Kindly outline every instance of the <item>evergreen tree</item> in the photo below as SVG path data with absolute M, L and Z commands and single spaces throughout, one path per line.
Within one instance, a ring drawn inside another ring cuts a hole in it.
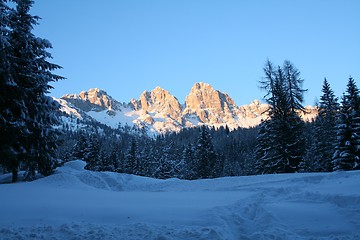
M 320 168 L 321 161 L 318 160 L 320 159 L 316 156 L 317 152 L 316 147 L 317 149 L 316 138 L 316 130 L 315 123 L 313 122 L 309 122 L 305 123 L 304 135 L 306 140 L 306 142 L 305 147 L 306 145 L 306 147 L 304 155 L 304 161 L 300 164 L 299 168 L 300 167 L 299 171 L 302 172 L 308 172 L 321 171 Z
M 304 110 L 304 108 L 302 104 L 303 100 L 303 93 L 307 91 L 302 88 L 303 82 L 304 80 L 300 77 L 300 73 L 290 61 L 286 60 L 284 63 L 283 68 L 286 89 L 285 89 L 287 97 L 286 105 L 287 104 L 289 109 L 288 110 L 289 112 L 294 113 L 299 110 Z
M 339 107 L 338 100 L 335 96 L 326 78 L 325 77 L 323 84 L 322 91 L 323 95 L 321 96 L 318 111 L 318 115 L 315 122 L 315 141 L 314 145 L 315 150 L 314 152 L 315 156 L 314 171 L 328 172 L 333 170 L 332 161 L 336 140 L 336 123 Z
M 156 165 L 155 170 L 153 176 L 156 178 L 165 179 L 173 177 L 175 173 L 174 172 L 174 165 L 173 158 L 175 154 L 172 152 L 174 151 L 173 146 L 171 142 L 167 143 L 164 136 L 158 136 L 156 140 L 155 148 L 156 148 L 155 154 L 156 158 Z
M 133 138 L 131 142 L 130 147 L 125 158 L 125 165 L 124 167 L 125 173 L 132 174 L 138 174 L 138 167 L 139 169 L 138 160 L 138 147 L 135 138 Z
M 156 170 L 155 171 L 154 175 L 156 178 L 163 179 L 167 179 L 173 177 L 173 168 L 174 170 L 173 162 L 169 160 L 163 155 L 159 160 L 158 158 L 158 165 Z
M 198 164 L 197 160 L 195 156 L 195 152 L 194 148 L 190 143 L 188 146 L 184 148 L 183 152 L 182 161 L 184 162 L 183 177 L 183 178 L 191 180 L 197 179 L 198 177 Z
M 289 61 L 285 61 L 283 67 L 274 68 L 271 62 L 267 61 L 264 69 L 265 77 L 260 83 L 262 88 L 268 92 L 264 97 L 270 107 L 269 110 L 269 119 L 263 122 L 259 132 L 257 150 L 258 161 L 257 166 L 259 173 L 282 173 L 299 171 L 299 166 L 303 159 L 303 155 L 305 148 L 305 140 L 302 134 L 304 123 L 298 115 L 296 111 L 301 111 L 305 108 L 302 105 L 304 91 L 302 87 L 303 80 L 300 77 L 300 73 Z
M 122 160 L 121 154 L 122 156 L 121 147 L 121 146 L 117 141 L 114 146 L 111 151 L 111 152 L 108 157 L 109 161 L 110 162 L 111 162 L 113 167 L 113 171 L 120 172 Z
M 350 77 L 347 86 L 346 93 L 343 95 L 341 108 L 340 111 L 339 122 L 337 126 L 337 136 L 338 142 L 335 148 L 335 152 L 333 158 L 334 170 L 351 170 L 359 168 L 360 146 L 360 102 L 359 91 L 355 83 L 354 79 Z
M 200 129 L 200 135 L 197 143 L 195 155 L 197 159 L 198 165 L 198 177 L 201 178 L 211 178 L 216 177 L 214 174 L 214 169 L 216 166 L 217 159 L 217 155 L 214 149 L 212 142 L 211 135 L 210 135 L 207 127 L 203 125 Z
M 140 172 L 139 174 L 143 176 L 152 176 L 152 175 L 154 172 L 154 161 L 152 152 L 152 148 L 148 146 L 146 146 L 142 152 L 141 155 L 141 163 L 139 171 Z
M 277 156 L 273 154 L 274 150 L 276 150 L 273 145 L 275 141 L 274 142 L 272 141 L 276 139 L 269 137 L 273 134 L 270 133 L 271 128 L 270 127 L 271 122 L 269 121 L 271 120 L 264 120 L 260 125 L 258 133 L 256 151 L 256 155 L 258 160 L 256 163 L 256 169 L 257 169 L 256 173 L 260 174 L 264 174 L 271 173 L 275 172 L 275 169 L 272 169 L 273 162 L 274 160 L 273 158 L 277 159 Z
M 93 134 L 88 140 L 86 144 L 86 148 L 84 150 L 84 160 L 87 164 L 85 168 L 86 169 L 96 171 L 100 171 L 101 169 L 101 162 L 102 164 L 101 158 L 100 145 L 98 137 L 98 135 Z
M 98 170 L 101 171 L 106 171 L 115 172 L 115 168 L 113 158 L 112 160 L 111 155 L 107 154 L 103 151 L 100 151 L 99 163 Z
M 19 138 L 25 126 L 25 107 L 20 95 L 21 94 L 20 87 L 16 84 L 12 70 L 13 60 L 12 43 L 10 39 L 11 29 L 12 24 L 10 19 L 14 14 L 14 9 L 12 9 L 6 5 L 6 1 L 0 0 L 0 157 L 1 155 L 0 162 L 7 170 L 12 172 L 13 176 L 12 181 L 15 182 L 17 181 L 18 170 L 20 165 L 20 154 L 24 153 L 24 148 L 19 143 Z
M 80 132 L 78 135 L 76 144 L 73 147 L 72 154 L 76 160 L 77 159 L 84 160 L 85 150 L 87 147 L 87 137 L 84 131 L 80 131 Z
M 6 146 L 5 152 L 13 152 L 15 157 L 10 157 L 6 165 L 12 169 L 14 182 L 17 178 L 17 171 L 21 162 L 27 170 L 29 179 L 33 178 L 36 171 L 44 175 L 48 175 L 52 173 L 56 163 L 55 153 L 58 143 L 58 131 L 52 127 L 59 122 L 55 113 L 59 108 L 59 105 L 51 98 L 46 95 L 52 87 L 48 84 L 63 78 L 50 72 L 61 67 L 46 60 L 52 56 L 45 50 L 51 47 L 50 41 L 35 37 L 32 32 L 34 26 L 40 18 L 29 14 L 33 1 L 29 0 L 13 0 L 16 4 L 16 8 L 11 11 L 5 23 L 10 31 L 6 35 L 7 39 L 6 44 L 11 47 L 6 48 L 6 61 L 0 60 L 5 62 L 5 89 L 1 88 L 1 96 L 4 93 L 10 103 L 7 107 L 5 117 L 8 130 L 2 138 L 8 137 L 9 131 L 17 134 L 10 146 Z M 2 16 L 5 10 L 3 0 L 1 6 Z M 2 29 L 2 41 L 4 34 Z

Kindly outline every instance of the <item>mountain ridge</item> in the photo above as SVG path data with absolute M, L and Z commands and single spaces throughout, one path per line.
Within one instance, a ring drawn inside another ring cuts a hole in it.
M 148 132 L 155 134 L 178 131 L 184 128 L 206 125 L 217 128 L 227 126 L 231 130 L 240 127 L 248 128 L 257 126 L 263 120 L 267 118 L 267 113 L 268 105 L 256 100 L 247 105 L 237 106 L 232 98 L 226 93 L 215 89 L 209 84 L 202 82 L 197 82 L 192 87 L 183 104 L 174 96 L 168 91 L 160 87 L 157 87 L 150 91 L 145 91 L 141 93 L 138 99 L 131 99 L 129 103 L 120 103 L 109 95 L 104 90 L 97 88 L 92 88 L 87 91 L 83 91 L 78 94 L 67 94 L 57 100 L 62 106 L 62 111 L 66 113 L 72 112 L 73 117 L 90 118 L 114 128 L 125 125 L 135 126 Z M 308 113 L 299 114 L 304 120 L 309 121 L 317 115 L 317 108 L 309 106 L 306 109 Z

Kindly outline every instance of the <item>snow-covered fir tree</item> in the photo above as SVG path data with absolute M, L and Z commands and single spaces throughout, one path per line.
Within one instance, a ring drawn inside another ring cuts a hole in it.
M 108 155 L 108 159 L 112 164 L 114 173 L 115 172 L 121 172 L 121 169 L 123 169 L 123 156 L 121 148 L 121 144 L 118 142 L 116 142 L 111 150 L 110 154 Z
M 87 148 L 87 144 L 88 138 L 85 132 L 84 131 L 80 131 L 78 135 L 77 140 L 74 146 L 73 145 L 72 155 L 74 159 L 84 160 L 85 150 Z
M 327 172 L 333 170 L 332 159 L 337 138 L 336 135 L 336 124 L 339 108 L 339 103 L 326 78 L 325 77 L 323 84 L 322 90 L 322 94 L 318 108 L 318 115 L 315 122 L 315 132 L 314 153 L 315 157 L 314 158 L 313 171 Z
M 141 160 L 140 171 L 140 175 L 145 176 L 152 176 L 155 170 L 155 162 L 153 154 L 153 148 L 150 146 L 145 146 L 145 147 L 141 154 Z
M 303 81 L 300 77 L 300 73 L 290 61 L 285 61 L 282 67 L 278 66 L 277 70 L 269 60 L 264 67 L 265 76 L 264 80 L 260 82 L 262 87 L 267 93 L 264 98 L 270 106 L 269 113 L 269 119 L 263 122 L 259 132 L 257 153 L 258 159 L 257 168 L 259 173 L 280 173 L 295 172 L 299 171 L 299 166 L 303 159 L 303 155 L 305 148 L 305 140 L 302 134 L 303 130 L 304 124 L 300 117 L 298 116 L 297 111 L 303 111 L 304 107 L 302 106 L 304 90 L 302 88 Z
M 189 145 L 185 147 L 183 151 L 182 160 L 184 163 L 183 174 L 183 178 L 191 180 L 196 179 L 198 178 L 198 174 L 197 176 L 198 170 L 198 162 L 195 156 L 195 152 L 194 148 L 192 144 L 187 144 Z
M 219 171 L 217 171 L 216 166 L 218 156 L 217 155 L 214 148 L 212 141 L 211 135 L 210 135 L 207 127 L 205 126 L 201 126 L 200 131 L 200 135 L 197 144 L 195 152 L 195 156 L 197 160 L 198 164 L 198 177 L 201 178 L 211 178 L 219 176 L 215 174 Z
M 274 160 L 277 156 L 273 153 L 276 148 L 271 148 L 271 146 L 274 146 L 275 142 L 273 143 L 274 138 L 270 138 L 272 129 L 270 126 L 271 123 L 270 120 L 264 120 L 260 125 L 258 133 L 256 151 L 256 155 L 258 160 L 256 163 L 257 174 L 261 174 L 272 173 L 276 170 L 272 168 Z
M 333 170 L 348 170 L 359 169 L 360 145 L 360 100 L 359 91 L 353 78 L 351 76 L 348 81 L 346 92 L 343 96 L 341 106 L 337 128 L 337 144 L 335 148 L 335 152 L 333 158 Z
M 87 164 L 85 168 L 91 170 L 95 171 L 99 171 L 101 170 L 101 166 L 100 164 L 102 163 L 101 159 L 100 144 L 99 140 L 98 135 L 92 134 L 87 141 L 86 146 L 84 150 L 84 154 L 83 159 Z
M 153 176 L 156 178 L 165 179 L 170 178 L 174 176 L 174 164 L 172 160 L 173 154 L 173 145 L 170 140 L 170 142 L 166 142 L 164 136 L 158 136 L 155 142 L 155 146 L 154 147 L 156 148 L 155 155 L 155 170 Z
M 134 137 L 131 141 L 131 143 L 127 153 L 125 157 L 124 168 L 124 172 L 130 174 L 138 174 L 139 164 L 138 148 L 137 143 L 135 138 Z
M 15 5 L 15 9 L 7 10 L 2 0 L 1 4 L 2 17 L 8 13 L 7 21 L 5 21 L 6 27 L 1 29 L 7 29 L 6 38 L 6 45 L 10 46 L 6 50 L 7 61 L 4 61 L 6 68 L 6 87 L 1 89 L 1 95 L 8 97 L 9 104 L 6 110 L 7 114 L 6 119 L 7 124 L 13 125 L 6 131 L 14 131 L 15 135 L 13 137 L 11 145 L 5 146 L 11 154 L 7 160 L 6 167 L 10 167 L 13 173 L 13 181 L 17 180 L 17 172 L 20 165 L 27 170 L 27 176 L 29 180 L 34 177 L 36 171 L 44 175 L 49 175 L 53 170 L 56 162 L 55 153 L 58 143 L 58 132 L 52 127 L 59 122 L 55 113 L 59 108 L 59 104 L 50 97 L 46 95 L 52 87 L 48 84 L 63 78 L 52 73 L 53 70 L 61 68 L 57 65 L 47 61 L 52 55 L 46 50 L 52 47 L 49 41 L 35 36 L 32 32 L 34 25 L 36 25 L 39 18 L 29 13 L 33 3 L 31 0 L 14 0 Z M 4 40 L 4 31 L 2 30 L 2 41 Z
M 106 171 L 115 172 L 115 168 L 116 169 L 114 165 L 115 161 L 110 157 L 112 156 L 108 154 L 103 151 L 100 151 L 99 164 L 98 172 L 99 171 Z
M 21 93 L 20 88 L 15 82 L 12 72 L 13 58 L 12 46 L 10 38 L 11 30 L 12 32 L 10 17 L 14 15 L 14 9 L 9 8 L 5 0 L 0 0 L 0 157 L 0 164 L 4 166 L 4 168 L 13 173 L 13 182 L 17 181 L 17 172 L 20 164 L 19 159 L 19 155 L 24 152 L 24 148 L 19 143 L 19 137 L 25 124 L 25 116 L 21 110 L 25 108 L 24 103 L 18 95 Z

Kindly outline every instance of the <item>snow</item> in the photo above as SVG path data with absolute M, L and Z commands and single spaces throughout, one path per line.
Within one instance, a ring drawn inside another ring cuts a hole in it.
M 301 174 L 286 174 L 238 177 L 231 177 L 190 181 L 174 179 L 161 180 L 125 174 L 106 172 L 95 172 L 84 170 L 85 163 L 81 161 L 72 161 L 57 169 L 55 174 L 35 181 L 0 185 L 0 239 L 334 239 L 360 239 L 360 171 Z M 0 175 L 0 181 L 4 182 L 10 175 Z
M 75 118 L 79 118 L 81 120 L 83 119 L 81 115 L 71 104 L 66 101 L 62 99 L 53 98 L 53 100 L 57 101 L 60 105 L 60 109 L 63 113 L 64 112 L 70 116 Z
M 126 125 L 130 126 L 131 128 L 134 124 L 134 120 L 138 117 L 135 111 L 129 109 L 124 107 L 121 107 L 121 109 L 117 111 L 114 111 L 114 115 L 111 115 L 107 114 L 108 110 L 100 111 L 101 112 L 95 111 L 91 111 L 87 112 L 87 116 L 88 115 L 97 121 L 115 129 L 118 128 L 119 124 Z

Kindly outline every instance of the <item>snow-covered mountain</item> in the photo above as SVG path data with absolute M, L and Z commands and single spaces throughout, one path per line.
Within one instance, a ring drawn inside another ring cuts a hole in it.
M 195 83 L 190 92 L 187 96 L 184 104 L 181 104 L 178 99 L 169 92 L 159 87 L 157 87 L 151 91 L 144 91 L 138 99 L 133 99 L 128 103 L 121 103 L 117 101 L 110 96 L 103 90 L 96 88 L 81 92 L 80 94 L 68 94 L 57 100 L 62 106 L 62 112 L 73 120 L 76 119 L 91 119 L 107 125 L 113 128 L 127 125 L 131 127 L 136 126 L 154 134 L 172 131 L 178 131 L 186 127 L 194 127 L 200 125 L 207 125 L 216 127 L 227 126 L 231 129 L 242 127 L 247 128 L 257 126 L 262 120 L 267 118 L 267 113 L 268 105 L 255 100 L 248 105 L 241 106 L 237 106 L 232 98 L 227 94 L 215 89 L 207 83 Z M 305 119 L 309 121 L 315 117 L 317 113 L 316 107 L 307 107 L 307 112 L 300 115 Z

